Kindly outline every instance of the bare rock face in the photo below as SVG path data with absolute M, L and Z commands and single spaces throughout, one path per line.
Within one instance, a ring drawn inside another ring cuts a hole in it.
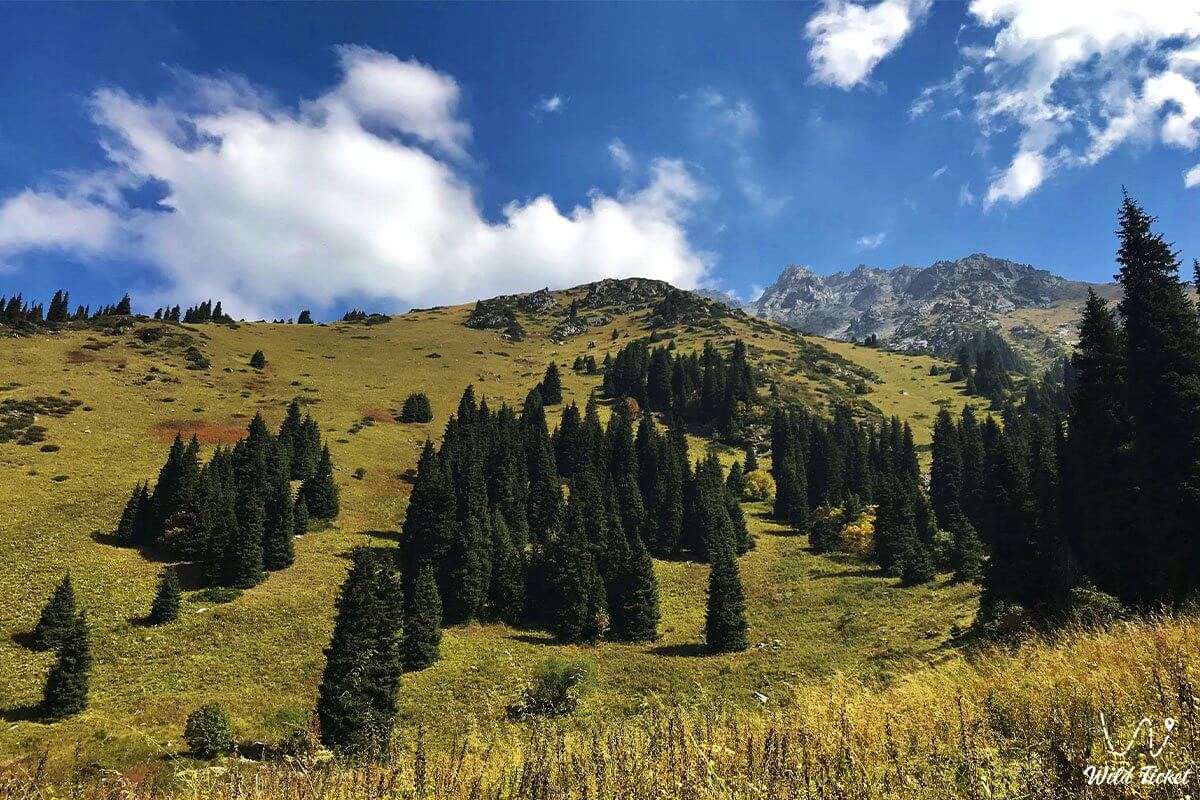
M 558 308 L 558 303 L 548 288 L 543 289 L 527 294 L 518 295 L 516 301 L 517 307 L 528 313 L 538 314 L 551 312 Z
M 862 265 L 850 272 L 820 276 L 803 267 L 789 265 L 754 305 L 754 313 L 809 333 L 840 340 L 862 339 L 873 334 L 893 349 L 950 352 L 962 338 L 963 331 L 995 324 L 996 317 L 1017 308 L 1044 307 L 1062 300 L 1078 299 L 1085 296 L 1088 284 L 1066 280 L 1040 268 L 975 253 L 958 261 L 939 261 L 926 268 L 906 266 L 890 269 L 874 269 Z

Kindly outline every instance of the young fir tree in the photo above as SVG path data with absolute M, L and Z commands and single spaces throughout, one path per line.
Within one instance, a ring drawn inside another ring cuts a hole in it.
M 930 582 L 936 577 L 936 571 L 931 558 L 929 549 L 915 536 L 906 549 L 902 558 L 902 566 L 901 575 L 904 585 L 912 586 Z
M 493 563 L 489 600 L 494 614 L 501 620 L 511 625 L 519 621 L 524 611 L 526 573 L 524 555 L 516 546 L 502 512 L 498 507 L 492 515 Z
M 726 486 L 729 493 L 734 499 L 740 501 L 745 493 L 746 485 L 745 474 L 740 463 L 735 461 L 729 470 L 726 481 Z
M 72 623 L 63 633 L 56 649 L 56 659 L 50 669 L 44 686 L 41 713 L 48 721 L 60 720 L 81 712 L 88 706 L 90 673 L 92 664 L 88 625 L 85 613 L 81 609 L 72 616 Z
M 317 709 L 321 740 L 324 745 L 343 754 L 359 757 L 382 756 L 388 747 L 397 709 L 397 698 L 403 667 L 401 654 L 403 609 L 403 591 L 395 577 L 388 559 L 365 551 L 357 551 L 351 569 L 339 592 L 333 636 L 326 652 L 327 661 L 318 694 Z
M 307 533 L 310 521 L 310 519 L 307 508 L 307 502 L 302 495 L 295 502 L 293 512 L 293 533 L 296 537 Z
M 459 500 L 458 522 L 447 558 L 443 560 L 441 585 L 445 594 L 444 611 L 446 624 L 464 623 L 478 617 L 484 606 L 490 581 L 492 541 L 486 487 L 479 464 L 473 462 L 461 473 L 460 484 L 456 489 Z
M 263 536 L 265 515 L 262 497 L 251 489 L 239 494 L 235 507 L 237 525 L 232 538 L 226 546 L 224 558 L 223 581 L 224 585 L 240 588 L 251 588 L 263 580 Z
M 756 451 L 754 445 L 748 445 L 745 450 L 744 467 L 744 472 L 748 474 L 759 469 Z
M 615 601 L 610 608 L 611 630 L 613 638 L 625 641 L 652 641 L 658 638 L 657 627 L 659 620 L 659 593 L 652 560 L 649 552 L 639 536 L 635 536 L 630 540 L 628 552 L 616 572 L 616 591 L 612 593 Z
M 732 547 L 725 545 L 716 548 L 712 556 L 712 564 L 709 583 L 706 616 L 706 645 L 711 652 L 718 653 L 742 651 L 748 647 L 748 628 L 745 616 L 745 601 L 739 567 Z
M 423 423 L 432 421 L 432 413 L 431 406 L 428 396 L 423 393 L 412 393 L 407 396 L 403 404 L 400 415 L 400 422 L 407 423 Z
M 296 531 L 295 504 L 292 498 L 291 489 L 286 472 L 279 471 L 268 488 L 264 506 L 263 551 L 263 564 L 266 570 L 274 571 L 286 568 L 294 562 L 295 556 L 293 537 Z
M 300 493 L 306 503 L 307 511 L 311 518 L 329 520 L 336 518 L 339 512 L 339 491 L 333 477 L 332 462 L 328 446 L 324 446 L 321 451 L 314 470 L 310 477 L 301 485 Z
M 56 649 L 70 632 L 75 624 L 77 615 L 77 603 L 69 571 L 60 581 L 44 607 L 32 635 L 32 642 L 35 649 L 42 650 Z
M 147 620 L 151 625 L 159 625 L 174 621 L 178 618 L 182 597 L 181 589 L 175 570 L 169 568 L 163 571 Z
M 403 669 L 409 672 L 425 669 L 440 659 L 442 607 L 433 570 L 430 565 L 424 565 L 419 571 L 416 579 L 406 596 L 402 651 Z
M 261 369 L 265 367 L 267 362 L 266 361 L 264 352 L 261 350 L 256 350 L 253 354 L 249 362 L 250 366 L 255 369 Z
M 562 491 L 556 472 L 552 447 L 546 427 L 545 416 L 540 393 L 535 389 L 527 395 L 521 419 L 529 482 L 527 504 L 527 514 L 530 537 L 533 542 L 543 541 L 549 532 L 557 530 L 562 519 L 563 509 Z
M 567 505 L 562 531 L 549 542 L 546 556 L 553 606 L 550 612 L 550 626 L 563 642 L 589 642 L 597 640 L 603 631 L 605 611 L 605 588 L 587 536 L 587 528 L 581 501 L 573 494 Z
M 556 362 L 550 362 L 546 370 L 543 380 L 540 385 L 540 391 L 542 398 L 543 405 L 556 405 L 563 402 L 561 379 Z

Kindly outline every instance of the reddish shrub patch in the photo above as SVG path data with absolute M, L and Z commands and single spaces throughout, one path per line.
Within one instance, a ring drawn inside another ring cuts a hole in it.
M 233 423 L 220 424 L 201 420 L 165 420 L 156 424 L 153 429 L 155 436 L 165 441 L 172 441 L 178 432 L 186 441 L 194 435 L 203 443 L 216 443 L 233 444 L 247 435 L 246 426 Z
M 66 363 L 73 365 L 78 365 L 92 362 L 96 360 L 96 356 L 92 353 L 86 352 L 79 349 L 70 351 L 66 355 Z
M 362 413 L 363 418 L 369 418 L 378 423 L 392 423 L 396 421 L 392 412 L 386 409 L 376 407 L 364 409 Z

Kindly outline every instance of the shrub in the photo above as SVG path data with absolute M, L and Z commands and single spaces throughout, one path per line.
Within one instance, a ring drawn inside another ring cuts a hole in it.
M 859 516 L 857 520 L 845 526 L 839 533 L 840 543 L 840 549 L 861 557 L 868 557 L 874 552 L 875 542 L 874 538 L 875 528 L 875 506 L 868 506 Z
M 573 660 L 551 657 L 542 661 L 535 670 L 531 684 L 525 688 L 516 703 L 509 706 L 508 712 L 511 717 L 521 719 L 536 716 L 562 716 L 572 713 L 578 706 L 579 701 L 590 687 L 594 674 L 594 668 L 591 662 L 581 659 Z
M 186 721 L 184 732 L 184 738 L 192 754 L 198 758 L 209 759 L 229 753 L 234 745 L 229 718 L 221 706 L 214 702 L 204 705 L 190 714 Z
M 242 594 L 242 590 L 234 587 L 212 586 L 201 591 L 196 596 L 197 600 L 220 604 L 231 602 L 239 598 Z
M 746 488 L 745 495 L 748 499 L 754 501 L 769 502 L 773 500 L 775 495 L 775 483 L 769 473 L 760 469 L 747 473 L 745 477 Z
M 1089 583 L 1082 586 L 1075 587 L 1070 591 L 1069 606 L 1069 618 L 1074 623 L 1090 627 L 1110 624 L 1124 616 L 1125 610 L 1117 598 L 1098 589 Z

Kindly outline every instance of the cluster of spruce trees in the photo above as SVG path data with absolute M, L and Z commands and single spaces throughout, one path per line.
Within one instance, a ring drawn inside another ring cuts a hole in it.
M 232 448 L 217 448 L 207 464 L 201 465 L 197 438 L 186 444 L 177 434 L 152 491 L 145 482 L 134 489 L 114 534 L 121 543 L 136 546 L 165 542 L 181 559 L 203 561 L 205 581 L 211 586 L 251 587 L 262 580 L 263 571 L 283 569 L 294 561 L 293 536 L 305 532 L 311 519 L 333 519 L 340 509 L 328 446 L 323 447 L 318 427 L 309 415 L 301 416 L 299 403 L 293 400 L 277 435 L 271 433 L 258 413 L 248 427 L 248 434 Z M 291 481 L 302 481 L 297 495 L 293 496 Z
M 727 356 L 723 356 L 708 340 L 700 354 L 674 354 L 674 342 L 667 346 L 651 349 L 649 340 L 641 339 L 626 345 L 613 359 L 605 358 L 603 388 L 608 397 L 632 397 L 642 407 L 672 415 L 691 424 L 703 426 L 715 425 L 723 434 L 734 434 L 741 428 L 745 408 L 758 402 L 756 377 L 747 360 L 745 343 L 738 339 Z
M 157 309 L 152 317 L 156 320 L 179 322 L 194 324 L 213 322 L 232 322 L 233 318 L 224 312 L 220 300 L 214 304 L 212 300 L 207 300 L 182 311 L 179 305 L 165 307 Z
M 799 531 L 808 532 L 813 549 L 819 552 L 837 549 L 840 530 L 833 526 L 831 510 L 842 509 L 841 526 L 854 523 L 866 504 L 876 505 L 874 557 L 884 572 L 912 584 L 932 581 L 937 566 L 953 567 L 964 580 L 977 578 L 981 555 L 974 532 L 948 519 L 939 526 L 921 477 L 911 427 L 893 416 L 878 425 L 856 421 L 849 405 L 836 404 L 830 421 L 803 410 L 777 410 L 772 423 L 772 475 L 776 483 L 773 514 Z M 950 535 L 939 539 L 939 530 Z
M 1147 607 L 1192 599 L 1200 585 L 1194 570 L 1200 550 L 1195 521 L 1200 518 L 1200 315 L 1180 277 L 1177 253 L 1153 228 L 1154 220 L 1126 196 L 1119 215 L 1118 279 L 1124 295 L 1115 312 L 1093 293 L 1087 300 L 1071 371 L 1069 408 L 1065 420 L 1053 403 L 1005 409 L 1001 424 L 989 418 L 981 427 L 966 415 L 956 425 L 948 417 L 938 419 L 931 490 L 940 514 L 965 514 L 991 549 L 984 584 L 985 613 L 994 616 L 1013 603 L 1052 618 L 1072 611 L 1080 598 L 1095 597 L 1089 586 L 1132 606 Z
M 961 344 L 957 352 L 956 363 L 950 379 L 966 381 L 966 394 L 984 396 L 999 406 L 1014 388 L 1014 382 L 1010 373 L 1025 371 L 1025 366 L 1010 345 L 997 332 L 990 330 L 976 331 L 972 337 Z
M 127 315 L 131 314 L 131 301 L 127 294 L 116 304 L 103 306 L 93 314 L 88 306 L 78 305 L 73 313 L 70 310 L 69 292 L 57 290 L 52 298 L 48 308 L 41 303 L 29 303 L 19 294 L 6 298 L 0 295 L 0 323 L 8 326 L 56 324 L 72 321 L 84 321 L 101 317 Z

